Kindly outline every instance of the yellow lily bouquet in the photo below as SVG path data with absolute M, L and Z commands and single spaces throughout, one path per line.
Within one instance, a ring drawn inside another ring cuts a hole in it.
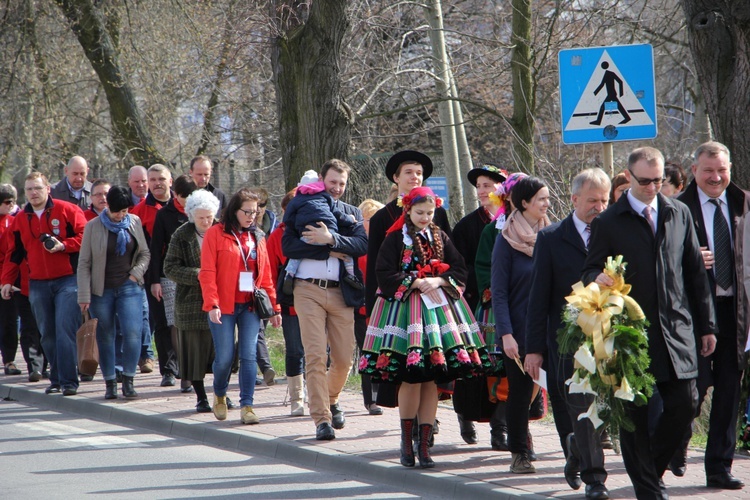
M 655 381 L 652 375 L 647 372 L 650 362 L 648 351 L 647 321 L 641 308 L 633 298 L 629 296 L 631 286 L 625 283 L 624 277 L 626 265 L 621 255 L 615 258 L 609 257 L 603 272 L 615 281 L 611 287 L 600 287 L 594 282 L 584 287 L 582 281 L 572 285 L 573 292 L 566 299 L 568 303 L 562 313 L 563 325 L 558 332 L 559 354 L 573 355 L 575 371 L 573 377 L 566 381 L 569 393 L 595 394 L 596 398 L 586 413 L 579 415 L 578 419 L 589 418 L 597 429 L 604 424 L 609 424 L 611 435 L 618 436 L 620 427 L 630 431 L 634 430 L 634 425 L 626 413 L 626 403 L 631 402 L 638 406 L 645 405 L 652 394 Z

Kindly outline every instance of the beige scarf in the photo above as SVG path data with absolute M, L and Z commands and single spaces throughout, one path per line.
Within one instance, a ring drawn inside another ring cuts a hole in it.
M 502 231 L 503 236 L 511 247 L 531 257 L 533 253 L 538 231 L 551 224 L 546 214 L 533 228 L 518 210 L 514 210 L 506 221 Z

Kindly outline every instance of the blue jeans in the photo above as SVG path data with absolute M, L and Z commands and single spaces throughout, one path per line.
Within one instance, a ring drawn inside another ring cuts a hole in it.
M 76 275 L 71 275 L 64 277 L 48 280 L 30 280 L 29 289 L 29 300 L 40 331 L 43 350 L 51 366 L 50 375 L 50 383 L 65 388 L 78 388 L 79 383 L 77 365 L 76 333 L 81 324 L 82 316 L 78 304 Z
M 105 288 L 102 296 L 92 295 L 90 309 L 92 317 L 98 318 L 97 336 L 100 366 L 104 380 L 115 380 L 116 344 L 115 340 L 116 326 L 118 319 L 122 335 L 122 353 L 123 375 L 133 377 L 139 360 L 141 349 L 142 309 L 144 290 L 141 286 L 127 278 L 125 283 L 116 288 Z
M 298 316 L 294 315 L 282 314 L 282 327 L 285 343 L 285 353 L 286 375 L 289 377 L 297 376 L 304 373 L 304 349 L 301 338 L 299 320 Z
M 212 323 L 209 319 L 209 326 L 213 337 L 215 352 L 215 359 L 213 363 L 214 382 L 213 384 L 215 396 L 225 396 L 234 356 L 235 343 L 234 338 L 235 327 L 237 327 L 238 341 L 237 345 L 240 365 L 239 370 L 240 406 L 252 406 L 253 402 L 255 383 L 257 374 L 256 351 L 260 320 L 256 313 L 249 311 L 247 304 L 235 304 L 234 315 L 221 314 L 221 324 Z

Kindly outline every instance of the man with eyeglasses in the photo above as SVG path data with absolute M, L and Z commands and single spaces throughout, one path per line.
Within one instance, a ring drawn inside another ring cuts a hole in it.
M 99 216 L 107 207 L 106 195 L 111 187 L 110 182 L 105 179 L 97 179 L 92 183 L 91 194 L 92 204 L 84 211 L 84 215 L 88 221 L 89 221 Z
M 335 429 L 344 429 L 345 415 L 338 402 L 339 395 L 345 384 L 352 365 L 355 344 L 354 329 L 354 308 L 363 305 L 364 292 L 349 285 L 344 279 L 345 267 L 340 259 L 347 255 L 356 258 L 367 253 L 367 239 L 360 210 L 339 200 L 345 191 L 351 166 L 340 160 L 331 159 L 322 166 L 320 177 L 333 200 L 333 208 L 353 217 L 358 223 L 339 233 L 331 233 L 323 222 L 308 225 L 300 234 L 296 228 L 293 203 L 301 203 L 302 197 L 296 197 L 291 200 L 285 213 L 286 230 L 282 238 L 282 251 L 289 259 L 301 259 L 296 276 L 294 290 L 294 302 L 300 325 L 300 332 L 305 354 L 305 366 L 310 414 L 316 424 L 316 440 L 335 440 Z M 326 363 L 330 357 L 330 369 Z
M 50 363 L 50 386 L 44 391 L 48 394 L 61 393 L 65 396 L 76 395 L 79 384 L 77 368 L 76 332 L 81 322 L 80 310 L 77 304 L 77 288 L 76 275 L 78 255 L 86 222 L 83 212 L 77 205 L 60 200 L 53 200 L 50 195 L 50 186 L 46 177 L 39 172 L 33 172 L 25 178 L 25 194 L 28 202 L 23 209 L 14 219 L 10 229 L 11 233 L 2 272 L 0 293 L 5 300 L 9 300 L 23 261 L 27 258 L 29 269 L 29 301 L 42 336 L 41 340 L 44 351 Z
M 592 221 L 589 251 L 583 270 L 584 283 L 595 281 L 599 286 L 612 286 L 613 280 L 602 272 L 607 258 L 622 255 L 627 263 L 625 281 L 632 285 L 631 296 L 638 302 L 650 324 L 648 329 L 650 365 L 649 371 L 655 378 L 664 408 L 656 423 L 656 428 L 651 438 L 648 422 L 648 405 L 638 407 L 629 402 L 629 414 L 635 425 L 633 433 L 621 428 L 620 434 L 623 459 L 637 498 L 667 498 L 666 488 L 661 478 L 692 419 L 697 405 L 696 378 L 698 374 L 698 353 L 706 358 L 715 350 L 717 329 L 715 312 L 700 246 L 690 211 L 684 204 L 661 195 L 659 191 L 664 179 L 664 157 L 656 148 L 643 147 L 630 152 L 626 174 L 632 187 L 612 206 Z
M 64 168 L 64 177 L 58 182 L 51 186 L 50 195 L 52 198 L 61 200 L 72 203 L 78 206 L 83 210 L 87 209 L 91 203 L 91 195 L 92 183 L 87 180 L 89 169 L 87 161 L 82 156 L 73 156 Z
M 712 141 L 700 145 L 694 152 L 692 170 L 694 179 L 678 199 L 689 207 L 695 222 L 699 242 L 704 251 L 705 267 L 717 316 L 718 330 L 716 350 L 711 357 L 698 360 L 698 401 L 702 402 L 710 386 L 714 386 L 704 464 L 708 487 L 724 489 L 740 489 L 745 485 L 741 480 L 732 476 L 731 471 L 737 438 L 736 430 L 742 373 L 747 361 L 745 349 L 748 333 L 748 305 L 742 282 L 736 276 L 734 242 L 741 243 L 743 238 L 737 238 L 737 220 L 750 210 L 750 194 L 731 182 L 731 169 L 730 152 L 725 145 Z M 687 449 L 693 431 L 689 427 L 681 447 L 670 462 L 670 470 L 678 476 L 684 475 L 686 467 Z M 699 404 L 696 416 L 701 412 Z

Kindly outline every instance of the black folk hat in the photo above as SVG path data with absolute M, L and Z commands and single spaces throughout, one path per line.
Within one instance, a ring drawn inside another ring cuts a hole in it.
M 385 172 L 388 179 L 395 183 L 394 177 L 400 165 L 406 162 L 414 162 L 422 165 L 423 169 L 423 180 L 429 178 L 433 170 L 433 165 L 431 160 L 426 154 L 411 150 L 405 150 L 396 153 L 389 159 L 386 165 Z
M 476 188 L 478 176 L 485 176 L 490 178 L 497 182 L 503 182 L 507 179 L 508 175 L 507 171 L 498 167 L 491 165 L 485 164 L 481 166 L 470 170 L 467 174 L 468 179 L 473 186 Z

